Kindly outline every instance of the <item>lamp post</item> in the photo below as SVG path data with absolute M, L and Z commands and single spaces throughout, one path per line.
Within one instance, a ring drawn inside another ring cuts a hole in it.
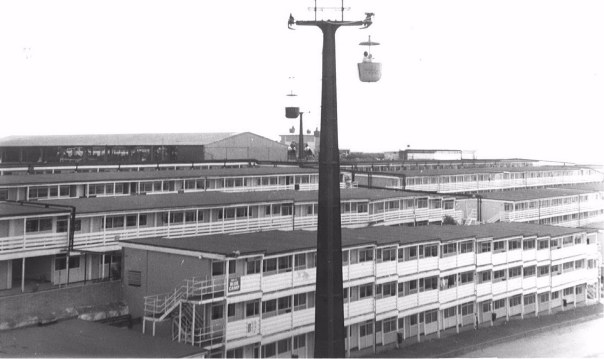
M 337 123 L 337 98 L 336 79 L 335 34 L 340 26 L 360 26 L 367 29 L 372 23 L 372 13 L 368 13 L 363 21 L 342 21 L 334 21 L 328 20 L 296 21 L 291 14 L 287 25 L 291 29 L 293 25 L 304 26 L 318 26 L 323 34 L 322 79 L 320 152 L 319 157 L 319 189 L 317 247 L 317 270 L 315 302 L 315 357 L 345 357 L 344 342 L 343 289 L 342 270 L 341 223 L 339 176 L 340 172 Z

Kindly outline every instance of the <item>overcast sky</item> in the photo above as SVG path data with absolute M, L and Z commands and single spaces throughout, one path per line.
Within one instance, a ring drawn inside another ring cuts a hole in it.
M 233 1 L 80 0 L 0 0 L 0 136 L 34 134 L 133 133 L 250 131 L 276 140 L 298 121 L 285 119 L 284 112 L 290 90 L 299 94 L 299 104 L 305 112 L 305 127 L 316 128 L 320 122 L 321 36 L 319 29 L 307 27 L 288 30 L 286 24 L 290 11 L 296 19 L 313 19 L 312 0 Z M 476 150 L 479 158 L 516 157 L 596 163 L 604 164 L 602 144 L 604 110 L 604 0 L 535 1 L 531 0 L 474 1 L 400 0 L 345 0 L 345 20 L 363 20 L 365 11 L 375 12 L 374 25 L 365 31 L 350 26 L 337 31 L 338 101 L 340 147 L 360 151 L 388 151 L 406 148 L 444 148 Z M 360 83 L 355 70 L 365 48 L 357 45 L 369 36 L 382 44 L 373 49 L 374 59 L 383 63 L 383 79 L 377 83 Z M 339 6 L 340 0 L 318 0 L 318 6 Z M 318 17 L 335 18 L 340 15 L 324 10 Z

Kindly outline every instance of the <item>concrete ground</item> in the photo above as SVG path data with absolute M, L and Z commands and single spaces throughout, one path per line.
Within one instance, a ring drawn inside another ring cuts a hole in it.
M 36 326 L 4 331 L 0 331 L 0 357 L 163 357 L 161 358 L 190 356 L 203 352 L 201 348 L 174 342 L 166 338 L 154 337 L 140 332 L 82 320 L 72 319 L 45 326 Z
M 475 331 L 472 327 L 467 327 L 457 335 L 454 329 L 442 333 L 440 340 L 434 337 L 422 339 L 420 343 L 408 344 L 398 349 L 395 348 L 374 354 L 371 353 L 364 356 L 368 357 L 414 358 L 453 357 L 465 357 L 467 353 L 479 353 L 475 356 L 483 357 L 490 356 L 486 353 L 480 353 L 479 350 L 503 343 L 509 343 L 513 346 L 512 341 L 542 333 L 546 335 L 552 331 L 562 327 L 566 327 L 595 319 L 602 321 L 604 310 L 604 306 L 600 302 L 598 304 L 571 309 L 537 317 L 526 318 L 522 320 L 514 318 L 508 322 L 499 319 L 494 326 L 482 327 Z M 507 356 L 503 351 L 494 356 L 506 357 L 540 356 L 524 345 L 525 353 L 519 352 Z M 562 356 L 576 356 L 567 354 Z M 573 344 L 568 343 L 569 348 Z
M 604 319 L 600 318 L 598 319 L 567 326 L 560 328 L 515 340 L 511 342 L 498 344 L 474 351 L 462 354 L 465 357 L 538 357 L 542 358 L 561 357 L 604 357 L 604 345 L 602 345 L 602 335 L 604 332 Z

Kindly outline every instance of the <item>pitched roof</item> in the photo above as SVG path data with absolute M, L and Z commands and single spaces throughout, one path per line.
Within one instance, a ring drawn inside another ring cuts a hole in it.
M 481 168 L 437 169 L 410 170 L 390 171 L 376 171 L 372 174 L 396 177 L 413 177 L 430 176 L 453 175 L 457 175 L 488 174 L 525 172 L 555 171 L 553 170 L 570 170 L 591 169 L 584 166 L 525 166 L 523 167 L 497 167 Z M 364 175 L 364 172 L 356 172 L 360 175 Z
M 45 174 L 0 176 L 0 185 L 54 184 L 63 183 L 92 182 L 122 181 L 137 180 L 172 179 L 202 178 L 207 177 L 248 176 L 271 175 L 318 173 L 318 170 L 313 168 L 256 166 L 257 167 L 235 168 L 189 169 L 190 170 L 164 170 L 109 172 L 75 173 Z
M 318 197 L 318 191 L 304 191 L 282 190 L 279 191 L 236 192 L 232 193 L 215 191 L 199 192 L 194 192 L 183 194 L 165 194 L 110 197 L 86 198 L 59 200 L 52 200 L 54 204 L 75 206 L 78 214 L 89 214 L 93 213 L 156 210 L 179 209 L 217 205 L 245 205 L 250 203 L 287 202 L 316 202 Z M 409 192 L 368 189 L 358 189 L 347 189 L 341 190 L 341 200 L 373 200 L 410 197 L 428 197 L 425 195 Z
M 39 205 L 34 205 L 26 203 L 17 203 L 0 201 L 0 217 L 19 217 L 32 216 L 50 214 L 69 214 L 70 210 L 65 208 L 51 207 L 46 208 L 46 207 Z
M 454 240 L 479 238 L 490 238 L 497 239 L 521 236 L 556 237 L 570 234 L 596 231 L 592 229 L 559 227 L 554 226 L 518 223 L 495 223 L 472 226 L 464 226 L 378 227 L 373 227 L 357 229 L 342 229 L 342 248 L 374 244 L 381 246 L 392 244 L 405 244 L 435 241 L 445 242 Z M 317 231 L 266 231 L 245 234 L 204 236 L 184 238 L 154 238 L 125 240 L 121 242 L 137 244 L 160 248 L 170 248 L 229 256 L 238 251 L 240 255 L 264 254 L 269 255 L 316 249 Z
M 543 189 L 524 189 L 509 191 L 497 191 L 480 193 L 480 195 L 483 199 L 487 199 L 505 201 L 512 201 L 512 202 L 533 200 L 540 199 L 574 196 L 589 193 L 593 193 L 597 191 L 582 190 L 569 188 L 545 188 Z
M 225 139 L 237 133 L 223 132 L 221 133 L 183 133 L 131 134 L 68 135 L 21 136 L 11 136 L 0 139 L 0 147 L 53 146 L 121 146 L 144 145 L 148 146 L 175 145 L 204 145 Z

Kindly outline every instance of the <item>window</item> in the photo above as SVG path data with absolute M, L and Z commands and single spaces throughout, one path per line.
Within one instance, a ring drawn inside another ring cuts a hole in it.
M 518 277 L 522 275 L 522 267 L 518 266 L 518 267 L 509 268 L 508 273 L 508 278 L 513 278 Z
M 567 237 L 563 237 L 562 242 L 563 246 L 565 247 L 574 245 L 574 241 L 572 236 L 565 236 Z
M 550 244 L 551 250 L 560 249 L 560 239 L 558 238 L 554 239 L 552 239 L 550 240 Z
M 555 276 L 561 274 L 561 270 L 560 265 L 552 265 L 550 269 L 550 272 L 552 276 Z
M 550 248 L 549 247 L 549 241 L 545 239 L 546 240 L 539 240 L 538 243 L 538 250 L 542 250 Z
M 113 216 L 111 217 L 107 216 L 105 222 L 105 228 L 108 229 L 122 229 L 124 226 L 124 216 Z
M 265 258 L 263 262 L 263 275 L 267 275 L 276 274 L 277 270 L 277 258 L 271 258 L 267 259 Z
M 141 271 L 134 271 L 130 270 L 132 271 L 128 271 L 127 278 L 126 277 L 129 286 L 138 287 L 142 286 L 141 285 Z
M 505 252 L 506 250 L 505 245 L 505 241 L 495 241 L 497 242 L 493 242 L 493 251 L 494 253 Z
M 292 308 L 291 307 L 291 296 L 286 296 L 284 297 L 278 298 L 278 315 L 284 314 L 286 313 L 290 313 Z
M 493 301 L 493 306 L 495 310 L 506 307 L 505 306 L 505 298 L 502 299 Z
M 212 305 L 212 317 L 211 315 L 212 320 L 218 320 L 223 318 L 223 316 L 224 306 L 221 304 L 215 304 L 217 305 Z
M 490 252 L 491 250 L 491 242 L 486 242 L 486 241 L 484 242 L 480 242 L 478 245 L 478 253 L 483 253 Z
M 560 291 L 553 291 L 555 292 L 551 292 L 551 300 L 554 300 L 559 299 Z
M 530 266 L 528 267 L 524 267 L 523 270 L 523 275 L 525 278 L 528 277 L 535 276 L 536 272 L 536 266 Z
M 526 250 L 535 249 L 535 239 L 528 239 L 523 241 L 523 250 Z
M 258 258 L 248 258 L 246 261 L 246 274 L 251 275 L 249 274 L 253 274 L 260 273 L 260 266 L 261 260 Z
M 468 272 L 464 272 L 459 274 L 460 278 L 460 281 L 462 285 L 465 284 L 470 283 L 474 281 L 474 272 L 470 271 Z
M 536 303 L 535 302 L 535 295 L 533 294 L 529 294 L 531 295 L 524 295 L 523 302 L 524 300 L 524 305 L 528 305 Z
M 501 270 L 493 271 L 493 281 L 494 283 L 507 280 L 506 279 L 506 270 L 504 269 Z
M 349 261 L 349 251 L 345 250 L 343 251 L 342 252 L 342 263 L 343 265 L 347 265 Z
M 306 334 L 301 334 L 293 337 L 293 346 L 294 350 L 301 349 L 299 348 L 304 348 L 306 345 Z
M 57 218 L 56 226 L 57 226 L 56 232 L 59 233 L 64 233 L 68 231 L 68 218 L 66 217 L 59 217 L 61 218 Z
M 580 269 L 585 267 L 585 260 L 583 259 L 579 260 L 576 260 L 575 263 L 575 267 L 576 269 Z
M 423 254 L 424 252 L 424 257 L 428 258 L 429 257 L 438 257 L 438 245 L 427 245 L 424 247 Z
M 273 300 L 263 301 L 262 304 L 262 318 L 267 318 L 276 315 L 277 311 L 277 299 L 271 299 Z
M 437 321 L 437 315 L 438 317 L 437 310 L 433 310 L 431 311 L 426 311 L 424 314 L 424 320 L 426 324 L 432 323 Z
M 479 283 L 491 282 L 491 271 L 487 270 L 488 271 L 483 271 L 478 273 L 478 279 Z
M 129 227 L 136 226 L 137 224 L 137 215 L 127 215 L 126 218 L 126 226 Z
M 27 219 L 26 222 L 26 231 L 27 233 L 38 232 L 51 231 L 52 229 L 52 219 L 50 218 L 45 218 L 41 219 Z
M 295 265 L 295 269 L 297 270 L 301 270 L 306 268 L 306 253 L 302 253 L 300 254 L 296 254 L 294 258 Z
M 225 274 L 225 262 L 212 262 L 212 276 L 220 276 Z
M 545 266 L 539 266 L 538 269 L 538 277 L 545 276 L 549 275 L 549 266 L 547 265 L 543 265 Z
M 257 300 L 255 301 L 246 303 L 246 318 L 248 317 L 252 317 L 260 315 L 259 314 L 259 300 Z
M 461 305 L 461 312 L 462 316 L 470 315 L 474 313 L 474 305 L 472 302 L 468 302 Z
M 388 282 L 390 283 L 380 284 L 376 285 L 376 298 L 383 298 L 392 296 L 396 295 L 396 286 L 397 282 Z
M 397 249 L 393 248 L 382 249 L 382 261 L 395 261 L 396 259 L 396 250 Z
M 469 253 L 474 251 L 474 246 L 472 241 L 466 241 L 460 243 L 460 253 Z
M 438 283 L 439 277 L 437 276 L 431 276 L 433 277 L 428 277 L 420 279 L 420 291 L 425 291 L 434 290 L 438 289 Z
M 563 295 L 566 296 L 573 295 L 574 293 L 574 287 L 568 287 L 570 288 L 565 288 L 563 291 Z
M 370 322 L 372 321 L 370 321 L 359 325 L 359 331 L 360 337 L 363 337 L 374 334 L 373 333 L 373 323 Z
M 373 296 L 373 284 L 366 284 L 358 287 L 359 289 L 359 297 L 360 299 Z
M 417 246 L 412 246 L 414 247 L 408 247 L 404 248 L 404 259 L 405 261 L 418 259 L 417 258 Z
M 286 272 L 290 272 L 292 269 L 292 258 L 293 257 L 289 256 L 278 257 L 278 272 L 281 273 Z
M 373 261 L 373 249 L 360 249 L 358 253 L 359 253 L 359 262 Z
M 565 272 L 569 272 L 574 270 L 574 261 L 569 262 L 563 263 L 562 267 L 562 271 Z
M 515 296 L 511 297 L 507 300 L 509 300 L 509 306 L 512 307 L 517 306 L 521 304 L 522 296 L 520 295 Z
M 262 355 L 261 355 L 263 358 L 275 356 L 276 354 L 276 343 L 270 343 L 268 344 L 262 345 L 261 348 Z
M 457 254 L 456 247 L 456 243 L 448 243 L 450 244 L 445 244 L 441 245 L 441 257 L 445 257 L 452 256 Z
M 139 226 L 146 226 L 147 224 L 147 214 L 140 214 L 139 217 Z
M 445 277 L 443 277 L 441 278 L 441 282 L 440 289 L 443 290 L 455 287 L 456 285 L 457 274 L 453 274 Z
M 395 317 L 392 318 L 384 319 L 382 323 L 383 331 L 384 334 L 390 333 L 396 331 L 396 322 L 397 318 Z
M 456 306 L 444 309 L 443 308 L 443 312 L 444 318 L 448 318 L 452 317 L 456 315 Z
M 229 318 L 229 322 L 230 321 L 234 320 L 230 318 L 235 317 L 235 309 L 236 304 L 234 303 L 230 303 L 232 304 L 228 304 L 227 309 L 227 317 Z
M 540 294 L 539 295 L 539 301 L 540 303 L 544 303 L 549 301 L 549 293 L 542 293 Z
M 294 297 L 294 311 L 302 310 L 307 308 L 306 302 L 307 297 L 307 293 L 301 293 L 299 294 L 295 294 Z

